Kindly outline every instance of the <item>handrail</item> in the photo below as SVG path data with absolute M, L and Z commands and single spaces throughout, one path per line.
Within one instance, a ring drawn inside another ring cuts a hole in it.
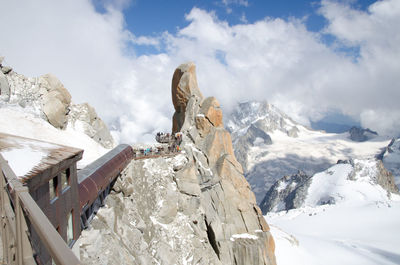
M 8 259 L 8 262 L 18 264 L 35 264 L 32 255 L 32 248 L 27 236 L 27 228 L 24 216 L 28 218 L 35 231 L 55 262 L 60 265 L 76 265 L 81 263 L 59 234 L 43 212 L 30 195 L 27 187 L 22 185 L 15 174 L 9 166 L 7 162 L 0 153 L 1 201 L 1 206 L 2 214 L 1 218 L 2 228 L 7 227 L 9 231 L 2 231 L 2 235 L 3 239 L 9 240 L 8 236 L 11 235 L 11 243 L 3 242 L 3 250 L 10 251 L 16 244 L 16 260 L 10 260 L 10 253 L 3 253 L 3 259 Z M 14 194 L 14 207 L 15 217 L 6 213 L 6 208 L 11 208 L 10 197 L 5 195 L 8 183 L 10 184 Z
M 33 199 L 28 192 L 22 192 L 19 197 L 23 206 L 26 214 L 35 230 L 39 236 L 41 240 L 46 247 L 57 264 L 62 264 L 75 265 L 80 264 L 80 262 L 65 242 Z

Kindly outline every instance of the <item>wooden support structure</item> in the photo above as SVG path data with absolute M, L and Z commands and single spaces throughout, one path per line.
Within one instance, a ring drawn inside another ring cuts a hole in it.
M 41 241 L 49 252 L 53 260 L 56 264 L 63 265 L 71 264 L 72 265 L 80 264 L 80 262 L 59 234 L 43 212 L 30 195 L 27 187 L 23 186 L 0 153 L 0 180 L 1 230 L 3 249 L 3 257 L 2 264 L 31 265 L 36 264 L 33 255 L 32 247 L 30 241 L 28 228 L 25 217 L 27 218 L 39 236 Z

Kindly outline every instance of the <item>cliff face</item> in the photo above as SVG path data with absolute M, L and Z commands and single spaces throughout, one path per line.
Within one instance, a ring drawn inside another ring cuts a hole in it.
M 195 67 L 193 63 L 180 65 L 175 71 L 172 84 L 173 100 L 175 109 L 173 131 L 183 132 L 183 141 L 182 146 L 187 155 L 188 162 L 182 170 L 176 176 L 177 185 L 180 191 L 190 195 L 199 197 L 200 208 L 204 209 L 204 215 L 205 229 L 210 243 L 222 264 L 275 264 L 274 247 L 274 242 L 267 225 L 256 202 L 255 197 L 243 175 L 242 167 L 237 161 L 233 152 L 231 136 L 224 128 L 222 120 L 222 113 L 218 101 L 212 97 L 204 99 L 196 84 Z
M 274 252 L 275 245 L 267 224 L 256 204 L 255 197 L 243 175 L 242 168 L 235 158 L 229 133 L 223 128 L 222 115 L 218 102 L 214 97 L 204 99 L 197 86 L 194 63 L 181 65 L 175 72 L 172 84 L 173 100 L 176 111 L 173 124 L 174 132 L 183 132 L 182 153 L 172 158 L 160 158 L 132 161 L 114 186 L 114 192 L 107 197 L 105 207 L 100 209 L 93 221 L 90 229 L 84 231 L 75 246 L 80 246 L 80 256 L 84 264 L 215 264 L 246 264 L 259 265 L 276 264 Z

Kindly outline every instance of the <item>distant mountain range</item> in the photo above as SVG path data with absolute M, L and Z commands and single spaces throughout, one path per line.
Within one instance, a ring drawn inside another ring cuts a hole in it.
M 226 124 L 227 129 L 231 132 L 235 151 L 235 155 L 244 168 L 245 175 L 253 190 L 259 204 L 269 189 L 278 179 L 295 174 L 300 170 L 305 174 L 311 176 L 316 173 L 324 170 L 335 164 L 339 160 L 344 160 L 354 158 L 366 159 L 375 157 L 389 144 L 390 139 L 358 130 L 360 138 L 367 133 L 367 139 L 374 137 L 373 141 L 356 142 L 352 140 L 350 132 L 340 133 L 328 133 L 311 129 L 296 122 L 276 107 L 266 102 L 253 102 L 239 103 L 237 107 L 232 113 Z

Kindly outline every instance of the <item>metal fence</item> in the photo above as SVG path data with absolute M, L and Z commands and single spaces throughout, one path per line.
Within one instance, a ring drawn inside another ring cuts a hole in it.
M 27 187 L 23 186 L 9 166 L 7 161 L 0 155 L 0 185 L 1 189 L 0 193 L 1 221 L 1 231 L 3 250 L 3 257 L 2 264 L 32 265 L 36 263 L 29 238 L 29 231 L 25 217 L 37 233 L 44 246 L 50 254 L 54 262 L 58 265 L 75 265 L 81 263 L 59 234 L 43 212 L 30 195 Z

